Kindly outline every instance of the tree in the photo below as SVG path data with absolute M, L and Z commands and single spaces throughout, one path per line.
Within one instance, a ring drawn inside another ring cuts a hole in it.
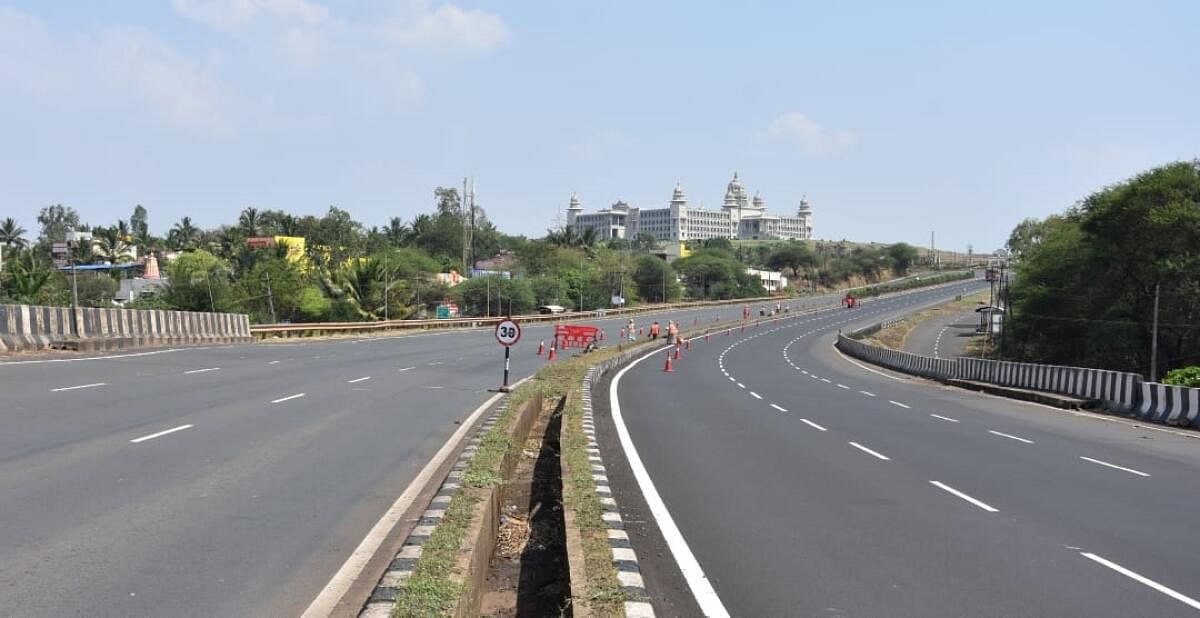
M 18 225 L 13 218 L 7 216 L 0 224 L 0 243 L 7 247 L 14 247 L 18 249 L 24 249 L 28 244 L 24 237 L 26 230 Z
M 795 278 L 799 277 L 801 273 L 808 270 L 816 265 L 816 257 L 806 244 L 799 242 L 790 242 L 772 252 L 766 260 L 766 265 L 773 270 L 782 271 L 790 271 L 790 275 Z
M 684 277 L 690 295 L 695 297 L 725 299 L 742 298 L 767 295 L 758 279 L 746 274 L 744 265 L 727 252 L 719 249 L 702 249 L 689 256 L 675 261 L 672 266 Z
M 134 239 L 138 246 L 145 248 L 150 244 L 150 238 L 147 209 L 138 203 L 134 209 L 129 220 L 129 226 L 132 232 Z
M 262 222 L 258 209 L 248 207 L 241 212 L 239 216 L 238 226 L 243 233 L 248 237 L 255 237 L 259 236 L 260 229 Z
M 461 283 L 453 289 L 453 293 L 459 300 L 460 309 L 465 315 L 476 316 L 490 315 L 495 316 L 508 314 L 510 310 L 513 315 L 531 312 L 535 307 L 535 298 L 528 281 L 523 279 L 512 279 L 493 275 L 475 277 Z
M 891 260 L 894 273 L 899 276 L 903 276 L 907 274 L 909 268 L 917 259 L 919 254 L 916 248 L 906 243 L 897 243 L 889 246 L 885 250 L 887 255 Z
M 177 223 L 172 228 L 168 236 L 168 243 L 173 249 L 180 250 L 195 248 L 199 241 L 201 234 L 201 230 L 195 226 L 189 216 L 185 216 Z
M 94 242 L 93 252 L 94 256 L 102 261 L 115 265 L 133 261 L 131 250 L 132 246 L 129 241 L 132 237 L 128 234 L 128 230 L 121 229 L 124 224 L 123 220 L 119 226 L 108 228 L 97 228 L 94 232 Z
M 682 289 L 670 265 L 663 259 L 648 255 L 640 255 L 636 260 L 632 276 L 638 297 L 647 302 L 664 302 L 679 299 L 682 294 Z
M 400 217 L 392 217 L 384 230 L 384 234 L 391 245 L 395 247 L 401 247 L 406 245 L 410 240 L 412 233 L 412 229 L 407 225 L 403 221 Z
M 42 293 L 54 272 L 44 264 L 37 260 L 33 251 L 25 250 L 17 253 L 15 258 L 6 263 L 6 270 L 0 273 L 0 291 L 4 297 L 21 304 L 40 304 L 43 300 Z
M 170 305 L 179 310 L 198 311 L 225 311 L 230 309 L 232 302 L 230 293 L 229 268 L 225 261 L 204 250 L 197 250 L 184 253 L 165 266 L 168 282 L 162 296 Z
M 65 241 L 67 232 L 71 230 L 81 230 L 81 226 L 78 213 L 72 208 L 56 204 L 41 209 L 37 218 L 40 229 L 38 244 L 48 250 L 52 243 Z

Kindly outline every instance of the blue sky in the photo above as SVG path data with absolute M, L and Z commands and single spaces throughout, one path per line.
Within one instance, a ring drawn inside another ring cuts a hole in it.
M 541 235 L 576 190 L 589 210 L 620 199 L 644 207 L 664 206 L 679 181 L 693 204 L 718 205 L 733 170 L 776 211 L 789 212 L 808 195 L 818 238 L 927 244 L 933 229 L 941 248 L 986 251 L 1000 247 L 1016 221 L 1061 211 L 1091 191 L 1157 164 L 1200 156 L 1200 2 L 911 2 L 477 2 L 266 0 L 184 0 L 122 3 L 0 1 L 0 217 L 14 216 L 35 236 L 36 209 L 55 202 L 75 207 L 92 224 L 109 224 L 143 203 L 157 233 L 187 214 L 205 227 L 232 221 L 244 206 L 318 214 L 335 204 L 369 225 L 430 210 L 433 188 L 475 176 L 479 201 L 506 232 Z

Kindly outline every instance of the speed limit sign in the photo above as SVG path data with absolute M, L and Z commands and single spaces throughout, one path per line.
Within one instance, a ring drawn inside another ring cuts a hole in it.
M 514 321 L 510 319 L 506 319 L 497 324 L 495 332 L 495 339 L 502 345 L 506 347 L 512 346 L 518 342 L 521 336 L 521 330 L 519 325 Z

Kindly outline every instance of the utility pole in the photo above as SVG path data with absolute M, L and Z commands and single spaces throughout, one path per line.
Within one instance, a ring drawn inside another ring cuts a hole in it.
M 584 271 L 584 253 L 581 248 L 580 261 L 580 285 L 579 289 L 580 301 L 580 312 L 584 311 L 584 286 L 585 282 Z
M 390 287 L 390 271 L 385 267 L 384 271 L 385 277 L 384 299 L 385 321 L 389 321 L 389 300 L 388 295 Z
M 1158 331 L 1159 303 L 1160 295 L 1160 283 L 1156 282 L 1153 313 L 1152 326 L 1151 358 L 1150 381 L 1157 382 L 1157 363 Z
M 264 273 L 266 283 L 270 314 L 272 323 L 277 323 L 277 319 L 273 299 L 273 293 L 272 291 L 269 272 Z

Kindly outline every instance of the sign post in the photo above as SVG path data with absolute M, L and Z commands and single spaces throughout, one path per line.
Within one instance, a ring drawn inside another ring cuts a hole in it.
M 515 345 L 519 340 L 521 336 L 521 329 L 518 323 L 511 319 L 506 319 L 499 322 L 496 327 L 495 334 L 495 338 L 505 349 L 503 382 L 499 392 L 510 392 L 511 390 L 508 385 L 510 370 L 510 360 L 511 346 Z

